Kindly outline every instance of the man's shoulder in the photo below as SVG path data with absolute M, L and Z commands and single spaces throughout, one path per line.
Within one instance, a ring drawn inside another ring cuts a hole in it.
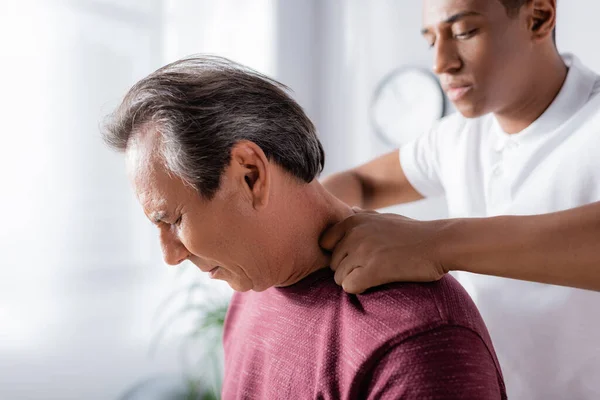
M 474 303 L 462 286 L 452 276 L 448 275 L 438 281 L 429 283 L 395 283 L 381 286 L 356 297 L 353 305 L 351 300 L 347 301 L 349 307 L 362 310 L 362 315 L 353 322 L 359 325 L 378 327 L 382 336 L 390 335 L 394 337 L 394 341 L 403 340 L 415 335 L 434 329 L 446 326 L 456 326 L 465 328 L 483 336 L 487 336 L 487 331 L 479 313 Z
M 384 285 L 371 289 L 360 295 L 346 294 L 334 281 L 331 271 L 324 271 L 306 279 L 294 287 L 279 289 L 270 289 L 261 293 L 237 293 L 233 296 L 226 322 L 226 340 L 232 330 L 243 329 L 246 335 L 246 330 L 256 328 L 258 321 L 270 321 L 274 318 L 285 318 L 288 325 L 326 326 L 344 337 L 344 341 L 351 347 L 361 348 L 367 353 L 371 353 L 381 346 L 391 345 L 428 331 L 439 329 L 445 326 L 462 327 L 475 332 L 487 341 L 487 332 L 477 309 L 466 291 L 452 276 L 448 275 L 438 281 L 429 283 L 395 283 Z

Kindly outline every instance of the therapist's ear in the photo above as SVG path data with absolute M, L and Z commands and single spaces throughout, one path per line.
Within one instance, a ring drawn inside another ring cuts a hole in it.
M 549 38 L 553 38 L 553 34 L 556 24 L 556 0 L 533 0 L 527 5 L 529 13 L 528 24 L 529 29 L 532 35 L 532 39 L 536 41 L 541 41 Z

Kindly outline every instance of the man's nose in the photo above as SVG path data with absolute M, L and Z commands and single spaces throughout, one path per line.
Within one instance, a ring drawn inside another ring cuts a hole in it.
M 179 264 L 188 258 L 190 254 L 186 247 L 181 243 L 181 241 L 169 233 L 162 231 L 160 239 L 164 260 L 168 265 L 172 265 L 174 266 Z
M 457 51 L 455 43 L 451 39 L 439 38 L 434 45 L 435 52 L 434 57 L 433 72 L 438 75 L 445 73 L 454 73 L 461 69 L 462 65 L 462 62 Z

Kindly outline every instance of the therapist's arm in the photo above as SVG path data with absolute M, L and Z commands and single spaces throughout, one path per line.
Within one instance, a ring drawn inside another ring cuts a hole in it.
M 504 216 L 485 219 L 461 220 L 450 221 L 441 230 L 437 244 L 442 263 L 447 270 L 461 270 L 477 273 L 600 291 L 600 202 L 570 210 L 537 216 Z
M 331 193 L 350 206 L 357 206 L 364 209 L 377 209 L 408 202 L 419 200 L 424 197 L 417 192 L 409 182 L 401 166 L 399 158 L 399 151 L 395 150 L 354 168 L 333 174 L 321 180 L 321 184 Z
M 600 291 L 600 202 L 570 210 L 535 216 L 506 216 L 472 219 L 455 219 L 432 221 L 418 221 L 393 214 L 381 214 L 374 212 L 360 212 L 333 226 L 322 235 L 321 244 L 324 249 L 332 251 L 331 268 L 336 271 L 335 280 L 349 293 L 360 293 L 368 288 L 385 283 L 399 281 L 431 281 L 439 279 L 448 271 L 456 270 L 536 282 Z

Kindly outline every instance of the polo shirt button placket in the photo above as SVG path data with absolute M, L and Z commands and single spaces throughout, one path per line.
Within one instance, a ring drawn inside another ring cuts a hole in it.
M 500 159 L 493 167 L 491 172 L 489 188 L 489 204 L 488 211 L 490 215 L 495 215 L 504 213 L 506 208 L 510 203 L 512 199 L 511 186 L 507 176 L 505 166 L 507 162 L 506 158 L 508 154 L 519 146 L 515 141 L 509 139 L 502 146 Z
M 505 147 L 507 151 L 512 152 L 510 151 L 516 150 L 519 146 L 519 145 L 518 141 L 510 139 L 507 142 Z
M 503 167 L 501 163 L 497 163 L 493 170 L 493 177 L 498 179 L 503 175 L 504 171 Z

